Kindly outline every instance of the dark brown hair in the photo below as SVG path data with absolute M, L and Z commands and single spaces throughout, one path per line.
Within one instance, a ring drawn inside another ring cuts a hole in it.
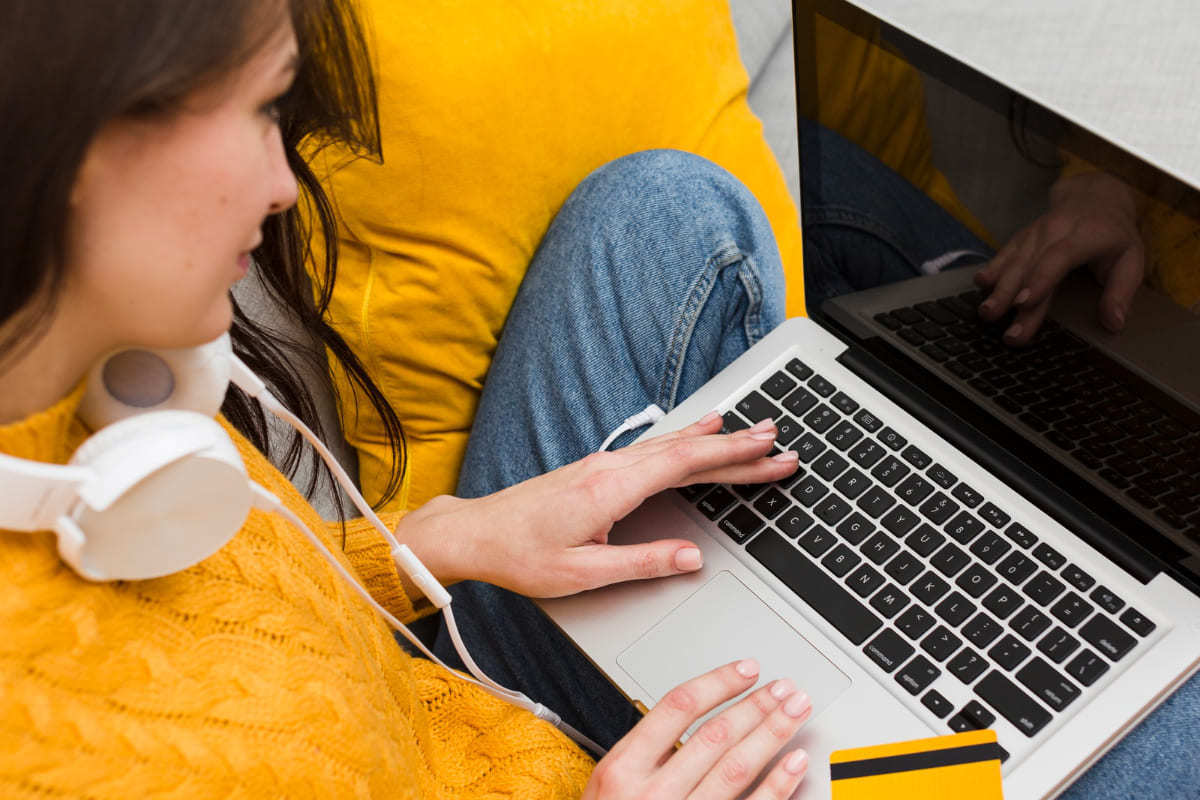
M 290 15 L 301 56 L 295 84 L 279 104 L 279 122 L 285 151 L 303 197 L 300 205 L 263 223 L 264 243 L 252 254 L 267 296 L 322 344 L 349 378 L 356 397 L 361 393 L 381 414 L 395 457 L 383 501 L 394 495 L 403 477 L 403 434 L 398 418 L 347 344 L 325 319 L 337 265 L 337 231 L 333 208 L 299 149 L 312 152 L 314 143 L 336 143 L 360 156 L 381 158 L 375 88 L 364 30 L 349 0 L 47 0 L 5 0 L 0 5 L 0 151 L 8 162 L 0 175 L 0 327 L 9 331 L 0 342 L 0 362 L 38 335 L 39 325 L 48 319 L 64 276 L 63 246 L 70 192 L 89 144 L 108 121 L 126 115 L 170 113 L 188 93 L 222 77 L 251 58 Z M 312 394 L 289 364 L 314 357 L 311 343 L 290 341 L 256 323 L 235 302 L 232 335 L 235 350 L 285 404 L 323 436 Z M 260 406 L 232 387 L 222 409 L 231 422 L 269 456 L 267 421 Z M 295 434 L 275 460 L 292 473 L 301 464 L 301 440 Z M 326 247 L 319 254 L 311 251 L 309 224 L 320 227 Z M 319 363 L 319 374 L 327 374 L 328 364 Z

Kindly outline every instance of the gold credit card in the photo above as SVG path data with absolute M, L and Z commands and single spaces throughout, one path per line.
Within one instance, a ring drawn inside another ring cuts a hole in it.
M 952 800 L 1002 800 L 1001 759 L 1008 754 L 997 744 L 995 732 L 991 730 L 978 730 L 954 735 L 867 747 L 835 751 L 830 757 L 833 800 Z

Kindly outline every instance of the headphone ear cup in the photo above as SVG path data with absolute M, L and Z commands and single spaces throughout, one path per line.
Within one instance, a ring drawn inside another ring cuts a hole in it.
M 69 515 L 72 536 L 60 534 L 60 554 L 78 573 L 91 580 L 146 579 L 175 573 L 198 563 L 223 547 L 239 531 L 252 505 L 253 493 L 238 451 L 226 433 L 213 419 L 193 412 L 162 411 L 130 418 L 109 426 L 89 439 L 72 457 L 70 464 L 91 467 L 96 477 L 78 489 L 80 501 Z
M 141 348 L 129 348 L 108 353 L 88 373 L 85 392 L 78 411 L 79 417 L 94 431 L 126 418 L 157 410 L 188 410 L 213 418 L 219 411 L 229 385 L 232 367 L 232 347 L 228 333 L 213 341 L 197 348 L 152 350 Z

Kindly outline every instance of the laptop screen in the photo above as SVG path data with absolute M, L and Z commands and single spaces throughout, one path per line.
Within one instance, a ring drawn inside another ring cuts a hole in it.
M 1047 511 L 1118 561 L 1142 557 L 1200 589 L 1200 221 L 1200 191 L 1162 169 L 1094 133 L 1082 120 L 1070 120 L 843 0 L 793 0 L 796 66 L 809 315 L 918 389 L 895 398 L 923 418 L 960 421 L 985 456 L 997 452 L 1002 474 Z M 929 230 L 905 230 L 893 249 L 934 239 L 918 258 L 908 252 L 908 270 L 880 268 L 865 249 L 833 260 L 819 250 L 840 235 L 828 224 L 835 206 L 851 216 L 874 203 L 898 203 L 885 188 L 873 193 L 869 173 L 850 171 L 841 139 L 877 158 L 881 167 L 900 174 L 933 209 L 928 218 L 913 212 L 864 222 L 855 233 L 893 219 Z M 1067 275 L 1055 287 L 1046 318 L 1010 311 L 997 320 L 978 319 L 977 307 L 992 294 L 971 275 L 998 253 L 1025 277 L 1011 286 L 1029 286 L 1040 268 Z M 930 294 L 922 299 L 915 284 L 893 295 L 873 288 L 927 275 Z M 1013 323 L 1025 319 L 1025 336 L 1012 340 Z M 813 133 L 812 119 L 836 134 Z M 837 180 L 860 182 L 849 194 Z M 1125 308 L 1118 325 L 1112 309 Z

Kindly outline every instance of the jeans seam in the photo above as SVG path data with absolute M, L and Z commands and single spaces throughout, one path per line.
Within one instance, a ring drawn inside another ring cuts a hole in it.
M 805 208 L 806 223 L 811 227 L 825 226 L 851 228 L 859 230 L 877 238 L 893 250 L 908 263 L 911 269 L 919 272 L 920 264 L 900 244 L 893 231 L 881 225 L 873 218 L 849 208 L 834 206 L 822 206 L 814 208 Z
M 673 409 L 675 397 L 682 377 L 682 369 L 687 350 L 700 314 L 706 306 L 720 271 L 740 261 L 746 270 L 739 268 L 739 280 L 747 294 L 749 304 L 744 325 L 751 344 L 757 340 L 761 326 L 761 309 L 762 291 L 757 282 L 758 273 L 751 258 L 730 241 L 726 240 L 718 244 L 706 261 L 703 269 L 691 286 L 678 314 L 667 350 L 665 367 L 656 400 L 657 404 L 665 410 Z

